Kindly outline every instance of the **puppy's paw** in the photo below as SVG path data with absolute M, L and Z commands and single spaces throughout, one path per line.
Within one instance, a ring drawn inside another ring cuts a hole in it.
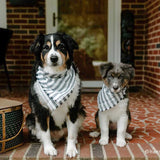
M 109 138 L 101 138 L 99 141 L 100 145 L 107 145 L 109 140 L 107 139 Z
M 131 140 L 132 139 L 132 135 L 126 132 L 125 137 L 126 139 Z
M 56 156 L 57 154 L 57 150 L 51 145 L 46 146 L 48 145 L 44 146 L 44 153 L 47 155 Z
M 66 155 L 70 158 L 75 157 L 78 153 L 77 149 L 75 148 L 77 147 L 71 146 L 73 147 L 69 146 L 67 148 Z
M 95 132 L 91 132 L 90 131 L 89 136 L 95 138 L 99 136 L 100 134 L 100 132 L 94 131 Z
M 125 140 L 121 138 L 117 138 L 116 145 L 120 147 L 124 147 L 126 145 L 126 141 Z

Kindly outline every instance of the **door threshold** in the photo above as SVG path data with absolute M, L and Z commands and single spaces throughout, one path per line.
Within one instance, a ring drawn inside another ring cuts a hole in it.
M 83 94 L 84 93 L 91 93 L 98 94 L 98 93 L 101 88 L 83 88 L 83 86 L 81 90 Z

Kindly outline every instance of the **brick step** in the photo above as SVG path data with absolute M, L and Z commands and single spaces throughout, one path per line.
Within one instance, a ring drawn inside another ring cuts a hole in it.
M 79 153 L 75 159 L 151 159 L 149 158 L 156 159 L 160 159 L 160 143 L 128 143 L 126 147 L 118 148 L 112 140 L 108 145 L 104 146 L 98 145 L 100 144 L 77 144 L 78 151 Z M 66 146 L 67 145 L 62 142 L 58 142 L 57 144 L 56 142 L 56 148 L 58 151 L 58 155 L 56 156 L 48 156 L 43 153 L 43 146 L 39 143 L 26 143 L 22 146 L 18 148 L 0 155 L 0 160 L 25 160 L 29 159 L 34 160 L 42 160 L 63 159 L 67 159 L 66 155 L 65 154 Z

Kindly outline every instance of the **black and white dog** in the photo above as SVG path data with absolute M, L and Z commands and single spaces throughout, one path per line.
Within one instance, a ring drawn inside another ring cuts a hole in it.
M 99 93 L 97 98 L 98 106 L 98 112 L 97 112 L 95 117 L 97 128 L 100 128 L 100 133 L 98 131 L 92 132 L 91 131 L 90 136 L 95 137 L 99 136 L 101 132 L 101 136 L 99 142 L 102 146 L 108 144 L 109 140 L 109 129 L 112 130 L 117 130 L 117 134 L 116 145 L 120 147 L 122 147 L 126 145 L 125 137 L 127 139 L 132 139 L 132 136 L 128 133 L 126 131 L 131 119 L 129 108 L 128 88 L 128 84 L 131 79 L 133 78 L 134 74 L 134 69 L 131 65 L 127 64 L 119 63 L 118 64 L 109 62 L 108 63 L 102 64 L 100 67 L 100 72 L 103 79 L 103 86 Z
M 82 123 L 85 116 L 84 108 L 81 103 L 81 98 L 80 91 L 81 83 L 79 78 L 78 71 L 74 64 L 73 59 L 73 50 L 78 48 L 77 43 L 68 35 L 61 33 L 52 33 L 54 34 L 43 35 L 39 35 L 29 49 L 36 55 L 36 60 L 34 64 L 33 69 L 31 84 L 29 94 L 29 102 L 31 109 L 31 114 L 28 115 L 27 120 L 27 124 L 32 134 L 36 136 L 42 143 L 44 147 L 44 153 L 48 155 L 57 155 L 57 151 L 53 145 L 51 139 L 58 139 L 55 137 L 51 137 L 51 133 L 60 134 L 57 136 L 61 137 L 65 134 L 63 128 L 67 128 L 68 132 L 67 145 L 66 154 L 70 157 L 75 157 L 77 154 L 76 143 L 77 141 L 78 131 Z

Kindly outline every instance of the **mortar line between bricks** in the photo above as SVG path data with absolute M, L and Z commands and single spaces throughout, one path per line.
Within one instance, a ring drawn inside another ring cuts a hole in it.
M 23 160 L 26 160 L 26 156 L 28 152 L 32 145 L 32 142 L 28 147 L 28 148 L 25 153 L 23 157 Z
M 9 157 L 9 160 L 12 160 L 12 158 L 14 154 L 16 151 L 16 150 L 15 148 Z
M 154 151 L 154 154 L 155 152 L 160 160 L 160 156 L 159 151 L 157 151 L 155 147 L 152 145 L 154 144 L 148 143 L 150 146 Z
M 131 159 L 134 160 L 135 160 L 135 157 L 128 144 L 126 146 L 131 156 Z
M 64 152 L 63 159 L 66 160 L 66 145 L 65 143 Z
M 91 160 L 93 160 L 93 155 L 92 144 L 90 144 L 90 152 Z
M 42 143 L 37 154 L 36 159 L 37 160 L 39 160 L 39 156 L 41 152 L 42 148 Z
M 121 159 L 121 157 L 118 150 L 117 146 L 113 143 L 113 140 L 112 142 L 113 146 L 116 152 L 118 160 L 119 159 Z
M 155 129 L 152 129 L 159 134 L 160 134 L 160 132 Z
M 77 147 L 78 151 L 77 160 L 80 160 L 80 144 L 78 142 Z
M 107 160 L 107 157 L 106 152 L 103 144 L 102 148 L 103 156 L 104 156 L 104 160 Z
M 145 156 L 145 160 L 148 160 L 148 157 L 145 153 L 145 152 L 140 144 L 138 143 L 137 145 L 141 151 L 144 155 Z

